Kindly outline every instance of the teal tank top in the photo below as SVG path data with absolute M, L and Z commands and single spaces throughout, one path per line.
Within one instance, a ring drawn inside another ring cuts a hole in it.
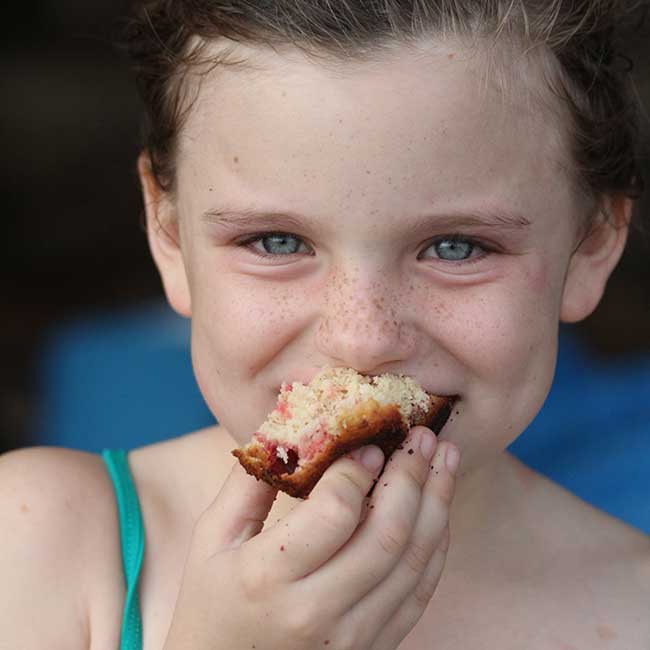
M 118 508 L 122 558 L 126 589 L 126 595 L 121 627 L 120 650 L 142 650 L 142 627 L 139 600 L 138 584 L 144 551 L 145 536 L 138 498 L 129 468 L 126 453 L 122 450 L 103 450 L 102 457 L 113 484 Z

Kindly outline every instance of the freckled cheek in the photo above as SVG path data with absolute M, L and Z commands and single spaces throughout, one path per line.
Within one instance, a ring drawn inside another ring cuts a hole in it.
M 511 305 L 502 306 L 494 304 L 485 307 L 481 315 L 476 317 L 476 321 L 467 326 L 465 341 L 467 363 L 472 365 L 477 373 L 493 381 L 501 381 L 505 382 L 518 381 L 522 374 L 526 374 L 530 364 L 541 350 L 540 346 L 551 332 L 541 322 L 530 318 L 523 310 L 513 309 Z
M 469 369 L 472 375 L 491 382 L 507 383 L 514 385 L 535 375 L 542 375 L 547 379 L 553 365 L 558 322 L 557 301 L 542 274 L 533 278 L 529 278 L 519 286 L 484 288 L 468 293 L 462 297 L 450 295 L 434 309 L 430 326 L 431 332 L 439 331 L 440 342 Z
M 267 354 L 281 345 L 287 344 L 305 326 L 308 319 L 309 298 L 307 293 L 270 286 L 259 286 L 254 289 L 248 287 L 228 288 L 212 293 L 212 298 L 195 305 L 193 316 L 194 343 L 197 348 L 209 349 L 213 359 L 240 365 L 242 373 L 262 354 Z
M 248 435 L 273 404 L 269 401 L 270 389 L 274 389 L 278 376 L 269 377 L 263 374 L 270 362 L 296 342 L 309 325 L 308 297 L 293 289 L 284 291 L 268 286 L 253 288 L 225 283 L 218 288 L 210 286 L 210 291 L 196 292 L 198 300 L 193 303 L 192 332 L 192 361 L 197 382 L 203 396 L 215 416 L 235 435 L 239 432 Z M 246 397 L 247 409 L 232 414 L 227 405 Z

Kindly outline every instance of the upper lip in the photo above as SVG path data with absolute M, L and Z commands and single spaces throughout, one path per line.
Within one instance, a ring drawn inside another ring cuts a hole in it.
M 423 384 L 419 382 L 416 377 L 412 377 L 421 385 L 423 390 L 430 395 L 450 399 L 455 403 L 460 400 L 460 395 L 455 392 L 450 392 L 442 390 L 437 390 L 428 385 Z M 295 377 L 295 376 L 289 381 L 281 382 L 284 384 L 290 385 L 295 382 L 299 382 L 308 385 L 310 380 L 317 373 L 313 373 L 309 381 L 305 381 L 305 378 Z M 384 373 L 373 373 L 359 372 L 359 374 L 368 377 L 374 377 Z M 281 388 L 279 385 L 277 391 L 279 394 Z M 406 376 L 412 376 L 405 373 L 400 373 Z M 390 373 L 393 374 L 401 374 L 399 373 Z
M 424 388 L 425 392 L 426 392 L 430 395 L 450 399 L 455 402 L 460 399 L 460 395 L 456 393 L 448 393 L 431 390 Z

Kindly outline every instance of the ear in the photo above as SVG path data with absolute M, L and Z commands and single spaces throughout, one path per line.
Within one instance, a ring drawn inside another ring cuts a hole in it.
M 142 188 L 145 211 L 147 236 L 151 252 L 161 277 L 167 299 L 171 307 L 180 315 L 186 317 L 191 317 L 191 297 L 180 242 L 178 222 L 170 197 L 160 186 L 154 176 L 150 158 L 147 152 L 142 152 L 138 159 L 138 172 Z
M 560 314 L 560 321 L 570 323 L 580 321 L 588 316 L 595 310 L 601 299 L 609 277 L 620 259 L 626 244 L 633 204 L 632 200 L 624 196 L 606 197 L 602 206 L 598 219 L 581 242 L 579 246 L 572 256 L 565 281 Z

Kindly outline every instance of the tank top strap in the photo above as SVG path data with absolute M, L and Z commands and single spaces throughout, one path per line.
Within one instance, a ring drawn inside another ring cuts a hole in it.
M 122 620 L 120 650 L 142 650 L 142 629 L 138 585 L 144 552 L 145 535 L 138 498 L 127 460 L 127 454 L 122 450 L 103 450 L 102 455 L 114 488 L 118 509 L 123 567 L 126 587 L 126 596 Z

